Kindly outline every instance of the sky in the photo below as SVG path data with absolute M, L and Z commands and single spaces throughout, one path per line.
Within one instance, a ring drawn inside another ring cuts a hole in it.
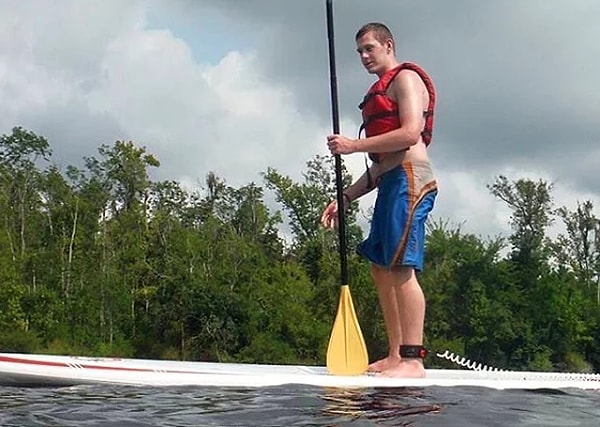
M 233 187 L 262 182 L 261 173 L 272 167 L 300 182 L 306 163 L 316 155 L 327 155 L 326 136 L 332 132 L 325 0 L 30 0 L 0 0 L 0 134 L 9 134 L 14 126 L 21 126 L 48 138 L 53 150 L 53 162 L 62 167 L 80 164 L 84 156 L 96 156 L 99 145 L 129 139 L 156 155 L 162 164 L 152 177 L 158 180 L 177 180 L 188 188 L 202 187 L 207 174 L 212 171 Z M 374 79 L 363 70 L 355 50 L 354 34 L 364 22 L 385 22 L 395 35 L 398 60 L 418 62 L 433 77 L 437 91 L 436 125 L 430 155 L 440 190 L 432 217 L 461 225 L 463 230 L 485 237 L 509 234 L 509 210 L 486 189 L 500 173 L 512 179 L 543 179 L 554 184 L 555 205 L 575 208 L 577 201 L 598 200 L 600 176 L 600 49 L 599 2 L 595 0 L 493 0 L 416 0 L 335 0 L 334 5 L 336 61 L 341 133 L 354 138 L 361 121 L 357 105 Z M 364 153 L 343 156 L 346 166 L 355 178 L 364 172 Z M 365 210 L 373 203 L 373 193 L 360 202 Z

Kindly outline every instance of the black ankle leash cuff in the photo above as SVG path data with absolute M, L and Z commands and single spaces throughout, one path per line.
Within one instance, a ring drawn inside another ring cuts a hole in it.
M 424 346 L 420 345 L 400 345 L 400 356 L 403 358 L 417 358 L 424 359 L 427 355 L 427 350 Z

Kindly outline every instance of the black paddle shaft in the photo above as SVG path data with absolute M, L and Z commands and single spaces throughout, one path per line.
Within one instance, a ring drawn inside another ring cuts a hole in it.
M 335 154 L 335 168 L 337 195 L 338 215 L 339 248 L 341 265 L 341 280 L 343 285 L 347 285 L 348 277 L 346 253 L 346 241 L 345 218 L 343 189 L 341 155 Z M 333 131 L 334 134 L 339 134 L 339 116 L 337 86 L 335 59 L 335 50 L 333 20 L 333 9 L 332 0 L 327 0 L 326 3 L 329 50 L 329 59 L 330 81 L 332 117 Z

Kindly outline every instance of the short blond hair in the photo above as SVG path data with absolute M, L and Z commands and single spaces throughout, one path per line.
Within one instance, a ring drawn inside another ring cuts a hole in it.
M 395 43 L 392 32 L 390 30 L 385 24 L 377 22 L 372 22 L 364 25 L 359 29 L 355 36 L 355 40 L 357 40 L 365 35 L 370 32 L 374 32 L 374 37 L 383 45 L 387 40 L 391 40 L 395 51 Z

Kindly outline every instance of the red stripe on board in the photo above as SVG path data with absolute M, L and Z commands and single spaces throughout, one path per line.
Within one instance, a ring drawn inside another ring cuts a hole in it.
M 67 362 L 51 361 L 22 358 L 6 356 L 0 356 L 0 362 L 14 363 L 19 364 L 42 366 L 78 369 L 71 365 L 77 365 L 78 368 L 112 371 L 143 372 L 153 372 L 176 373 L 196 374 L 201 373 L 194 371 L 166 370 L 162 369 L 142 368 L 119 367 L 98 365 L 94 365 L 82 364 L 75 359 L 73 362 Z
M 16 363 L 20 364 L 41 365 L 45 366 L 66 367 L 70 366 L 66 363 L 62 362 L 50 361 L 34 360 L 23 358 L 14 357 L 6 356 L 0 356 L 0 362 Z

